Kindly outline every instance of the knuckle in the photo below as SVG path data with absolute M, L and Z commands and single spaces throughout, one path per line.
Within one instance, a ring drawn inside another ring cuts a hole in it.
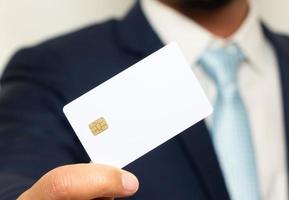
M 71 190 L 71 179 L 68 173 L 64 170 L 60 168 L 58 168 L 48 173 L 48 179 L 47 194 L 50 198 L 48 199 L 59 200 L 64 200 L 69 199 L 69 195 Z
M 98 187 L 99 191 L 102 191 L 102 193 L 111 193 L 115 191 L 116 189 L 120 187 L 119 184 L 120 186 L 119 176 L 120 176 L 118 171 L 116 170 L 109 169 L 100 176 L 98 177 L 96 182 L 97 182 Z

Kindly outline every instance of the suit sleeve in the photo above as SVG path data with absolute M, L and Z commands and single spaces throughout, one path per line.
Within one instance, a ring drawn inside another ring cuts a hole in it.
M 71 76 L 71 69 L 68 70 L 62 58 L 56 53 L 49 48 L 43 45 L 35 48 L 23 50 L 17 53 L 12 59 L 8 65 L 1 79 L 0 100 L 0 196 L 2 200 L 7 199 L 16 199 L 19 194 L 29 187 L 41 176 L 48 171 L 58 166 L 68 164 L 79 162 L 88 162 L 89 160 L 82 147 L 65 119 L 62 110 L 63 105 L 69 101 L 73 93 L 76 89 Z

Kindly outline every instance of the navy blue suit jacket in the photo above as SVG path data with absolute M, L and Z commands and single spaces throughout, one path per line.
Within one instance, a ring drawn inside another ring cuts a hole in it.
M 146 20 L 138 4 L 137 3 L 123 20 L 111 20 L 43 43 L 35 47 L 21 50 L 12 58 L 5 71 L 1 80 L 0 113 L 0 199 L 14 199 L 44 173 L 58 166 L 72 163 L 89 162 L 89 158 L 63 115 L 62 109 L 64 105 L 115 75 L 161 47 L 163 45 Z M 129 199 L 147 200 L 160 199 L 172 200 L 181 199 L 212 200 L 228 200 L 229 198 L 210 138 L 204 122 L 200 122 L 126 167 L 138 176 L 141 185 L 138 193 Z M 264 32 L 271 43 L 278 58 L 281 77 L 286 126 L 286 134 L 289 134 L 289 38 L 274 34 L 264 27 Z

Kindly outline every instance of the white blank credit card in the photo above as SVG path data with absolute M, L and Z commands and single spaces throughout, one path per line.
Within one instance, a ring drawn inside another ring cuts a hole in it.
M 146 58 L 103 83 L 70 103 L 64 107 L 64 112 L 74 130 L 91 159 L 93 163 L 97 163 L 110 165 L 122 168 L 193 125 L 206 117 L 212 112 L 212 108 L 199 83 L 195 77 L 190 66 L 183 55 L 176 43 L 171 43 Z

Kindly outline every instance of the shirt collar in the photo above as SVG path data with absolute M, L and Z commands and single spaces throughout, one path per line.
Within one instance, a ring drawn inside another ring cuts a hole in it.
M 264 54 L 269 56 L 268 44 L 262 30 L 256 7 L 252 1 L 250 4 L 250 10 L 246 19 L 239 29 L 229 38 L 225 40 L 215 36 L 195 22 L 177 11 L 156 0 L 141 0 L 141 6 L 150 24 L 164 44 L 167 44 L 174 41 L 178 43 L 184 54 L 191 64 L 196 64 L 202 53 L 204 51 L 208 48 L 229 45 L 227 44 L 233 43 L 237 44 L 243 52 L 248 62 L 257 69 L 263 68 L 266 64 L 264 60 Z
M 267 61 L 269 57 L 273 55 L 272 48 L 268 48 L 270 45 L 264 34 L 258 13 L 257 7 L 253 1 L 251 1 L 249 14 L 244 22 L 237 32 L 234 34 L 230 40 L 239 45 L 248 62 L 258 71 L 262 70 L 262 68 L 268 65 Z

